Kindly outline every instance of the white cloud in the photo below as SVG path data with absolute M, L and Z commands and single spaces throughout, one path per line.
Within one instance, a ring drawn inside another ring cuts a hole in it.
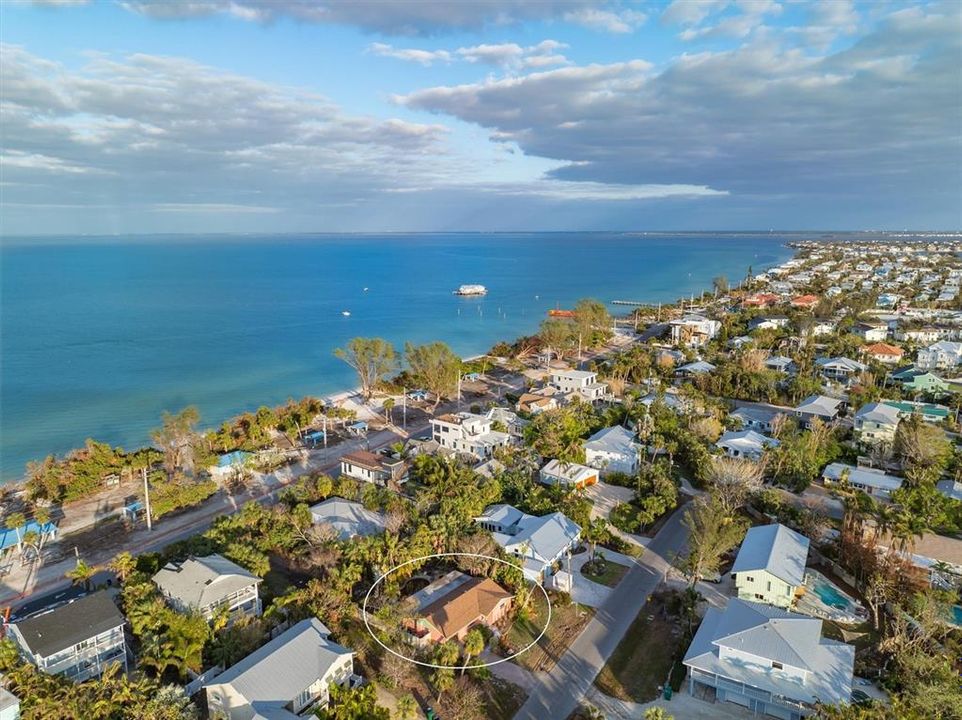
M 447 51 L 443 50 L 436 50 L 432 51 L 412 48 L 395 48 L 388 44 L 382 43 L 373 43 L 368 47 L 368 51 L 378 56 L 389 57 L 406 61 L 416 62 L 425 66 L 429 66 L 438 61 L 450 62 L 451 58 L 451 54 Z
M 591 7 L 571 11 L 564 13 L 564 19 L 569 22 L 575 23 L 594 30 L 598 30 L 616 34 L 624 34 L 633 32 L 647 20 L 647 15 L 642 12 L 631 10 L 608 10 Z
M 556 65 L 563 65 L 569 62 L 565 56 L 555 51 L 566 48 L 566 44 L 551 39 L 547 39 L 535 45 L 524 47 L 515 43 L 485 44 L 461 47 L 451 51 L 445 50 L 426 50 L 411 48 L 396 48 L 386 43 L 373 43 L 368 46 L 368 51 L 376 55 L 414 62 L 429 66 L 438 61 L 449 62 L 456 60 L 477 64 L 486 64 L 502 68 L 545 67 Z
M 696 25 L 710 15 L 725 8 L 729 5 L 730 0 L 673 0 L 661 15 L 661 22 L 669 24 Z

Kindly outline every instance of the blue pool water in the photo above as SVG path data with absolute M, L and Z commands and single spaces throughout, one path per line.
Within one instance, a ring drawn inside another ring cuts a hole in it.
M 791 257 L 786 234 L 653 234 L 572 232 L 568 233 L 443 233 L 412 235 L 161 236 L 126 238 L 3 238 L 0 253 L 0 479 L 21 477 L 26 461 L 81 446 L 86 436 L 131 448 L 146 442 L 162 412 L 196 404 L 204 426 L 214 426 L 233 414 L 308 394 L 325 395 L 355 386 L 353 371 L 333 356 L 333 350 L 353 336 L 382 336 L 397 344 L 443 340 L 464 356 L 484 352 L 496 341 L 534 332 L 550 307 L 570 307 L 579 297 L 667 302 L 710 287 L 715 274 L 740 282 L 750 265 L 756 272 Z M 464 283 L 482 283 L 490 290 L 485 298 L 456 298 L 451 291 Z
M 952 609 L 952 613 L 953 617 L 952 623 L 957 626 L 962 627 L 962 605 L 954 605 Z
M 832 584 L 821 578 L 816 578 L 813 583 L 812 590 L 827 606 L 842 610 L 847 610 L 850 604 L 847 598 L 838 591 Z

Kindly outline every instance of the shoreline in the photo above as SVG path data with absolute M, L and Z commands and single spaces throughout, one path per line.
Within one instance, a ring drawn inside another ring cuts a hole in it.
M 72 452 L 82 448 L 86 438 L 118 447 L 122 447 L 129 453 L 151 447 L 149 437 L 140 442 L 112 442 L 99 440 L 95 435 L 85 434 L 83 440 L 78 441 L 73 447 L 61 452 L 47 452 L 26 461 L 41 462 L 51 454 L 59 461 Z M 354 385 L 316 394 L 309 392 L 287 396 L 296 400 L 306 397 L 315 397 L 323 401 L 335 404 L 348 400 L 361 392 L 361 387 Z M 246 412 L 254 412 L 261 406 L 274 407 L 284 403 L 284 399 L 276 402 L 269 401 L 244 405 L 247 409 L 211 419 L 203 418 L 201 432 L 215 428 L 238 417 Z M 788 237 L 774 236 L 773 240 L 777 241 L 779 247 L 790 252 L 787 257 L 757 266 L 754 271 L 761 272 L 785 262 L 796 256 L 799 249 L 791 247 L 792 240 Z M 9 491 L 21 492 L 27 479 L 24 465 L 16 474 L 0 478 L 0 484 Z M 537 333 L 538 324 L 545 316 L 531 316 L 534 322 L 528 331 L 512 336 L 499 336 L 490 342 L 487 349 L 500 342 L 514 342 L 517 338 Z M 676 295 L 670 302 L 639 300 L 646 306 L 685 304 L 691 294 L 683 296 Z M 612 314 L 613 319 L 628 317 L 635 308 L 623 308 L 615 305 Z M 462 357 L 463 362 L 486 356 L 487 351 Z M 627 235 L 648 233 L 645 231 L 612 231 L 612 234 Z M 698 296 L 711 292 L 710 288 L 701 287 Z M 702 233 L 678 233 L 685 235 L 712 234 L 709 230 Z M 607 308 L 612 308 L 612 301 L 603 301 Z M 682 284 L 683 277 L 679 276 L 678 284 Z M 173 412 L 181 408 L 167 408 Z M 184 406 L 193 404 L 188 400 Z M 732 231 L 732 235 L 743 234 Z

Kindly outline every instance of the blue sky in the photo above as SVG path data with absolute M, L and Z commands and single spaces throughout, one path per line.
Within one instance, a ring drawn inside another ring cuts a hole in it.
M 2 150 L 1 207 L 5 234 L 196 232 L 638 229 L 955 229 L 962 226 L 962 116 L 959 2 L 781 2 L 774 0 L 717 0 L 651 3 L 544 0 L 333 2 L 238 0 L 87 2 L 0 3 Z

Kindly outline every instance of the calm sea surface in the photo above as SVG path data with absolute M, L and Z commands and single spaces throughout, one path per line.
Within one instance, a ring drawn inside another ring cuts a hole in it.
M 22 476 L 25 461 L 69 450 L 90 437 L 131 448 L 145 442 L 162 411 L 197 404 L 205 425 L 214 425 L 235 413 L 307 394 L 328 394 L 355 385 L 352 371 L 331 353 L 352 336 L 380 335 L 398 344 L 444 339 L 463 356 L 483 352 L 496 341 L 533 332 L 550 307 L 567 307 L 580 297 L 668 301 L 705 288 L 718 273 L 739 281 L 750 264 L 757 270 L 787 259 L 792 254 L 779 235 L 668 235 L 600 233 L 471 234 L 214 237 L 158 237 L 117 240 L 65 238 L 51 240 L 7 239 L 0 250 L 0 477 L 6 481 Z M 457 298 L 451 292 L 462 283 L 482 283 L 490 290 L 484 299 Z

